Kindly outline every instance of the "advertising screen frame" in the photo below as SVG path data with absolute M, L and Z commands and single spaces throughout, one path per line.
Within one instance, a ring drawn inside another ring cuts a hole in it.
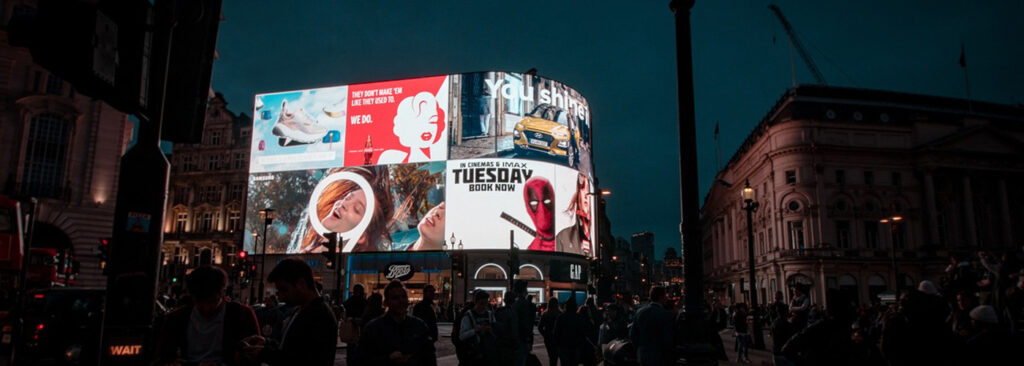
M 255 101 L 244 247 L 252 252 L 266 231 L 267 253 L 299 254 L 323 251 L 326 232 L 340 232 L 342 252 L 385 252 L 457 249 L 508 250 L 508 231 L 515 232 L 516 244 L 521 250 L 554 251 L 595 257 L 597 225 L 592 153 L 592 119 L 589 102 L 578 91 L 560 82 L 535 75 L 496 71 L 485 71 L 256 94 Z M 280 216 L 265 229 L 257 211 L 272 207 Z M 473 171 L 459 169 L 474 165 Z

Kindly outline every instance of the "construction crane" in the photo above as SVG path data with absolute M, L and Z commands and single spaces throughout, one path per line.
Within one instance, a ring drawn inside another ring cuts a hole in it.
M 824 77 L 797 37 L 796 34 L 791 25 L 783 14 L 780 8 L 774 4 L 770 4 L 768 9 L 772 10 L 779 20 L 787 34 L 791 44 L 797 51 L 818 84 L 827 85 Z

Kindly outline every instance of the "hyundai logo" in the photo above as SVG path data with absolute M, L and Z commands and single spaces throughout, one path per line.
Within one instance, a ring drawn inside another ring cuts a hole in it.
M 534 136 L 537 138 L 541 138 L 544 136 L 541 133 L 537 132 L 535 132 Z

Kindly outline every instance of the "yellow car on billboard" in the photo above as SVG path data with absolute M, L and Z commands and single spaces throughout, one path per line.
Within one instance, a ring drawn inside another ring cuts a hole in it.
M 551 156 L 568 157 L 571 152 L 570 147 L 575 148 L 579 144 L 571 144 L 571 138 L 578 138 L 569 132 L 567 111 L 548 104 L 540 104 L 532 112 L 517 123 L 513 131 L 513 139 L 516 155 L 522 155 L 528 152 L 537 152 L 546 154 Z

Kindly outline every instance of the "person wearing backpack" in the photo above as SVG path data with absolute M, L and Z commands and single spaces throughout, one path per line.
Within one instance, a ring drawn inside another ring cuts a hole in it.
M 493 365 L 496 361 L 494 356 L 496 352 L 496 336 L 492 326 L 496 321 L 493 313 L 487 309 L 489 295 L 481 290 L 474 292 L 474 306 L 462 317 L 459 336 L 464 354 L 459 365 L 476 366 Z
M 456 351 L 456 355 L 460 365 L 467 365 L 469 361 L 466 361 L 464 344 L 460 338 L 462 321 L 466 315 L 466 314 L 470 312 L 474 306 L 474 302 L 470 301 L 466 303 L 464 307 L 458 310 L 457 314 L 455 314 L 450 338 L 453 345 Z

